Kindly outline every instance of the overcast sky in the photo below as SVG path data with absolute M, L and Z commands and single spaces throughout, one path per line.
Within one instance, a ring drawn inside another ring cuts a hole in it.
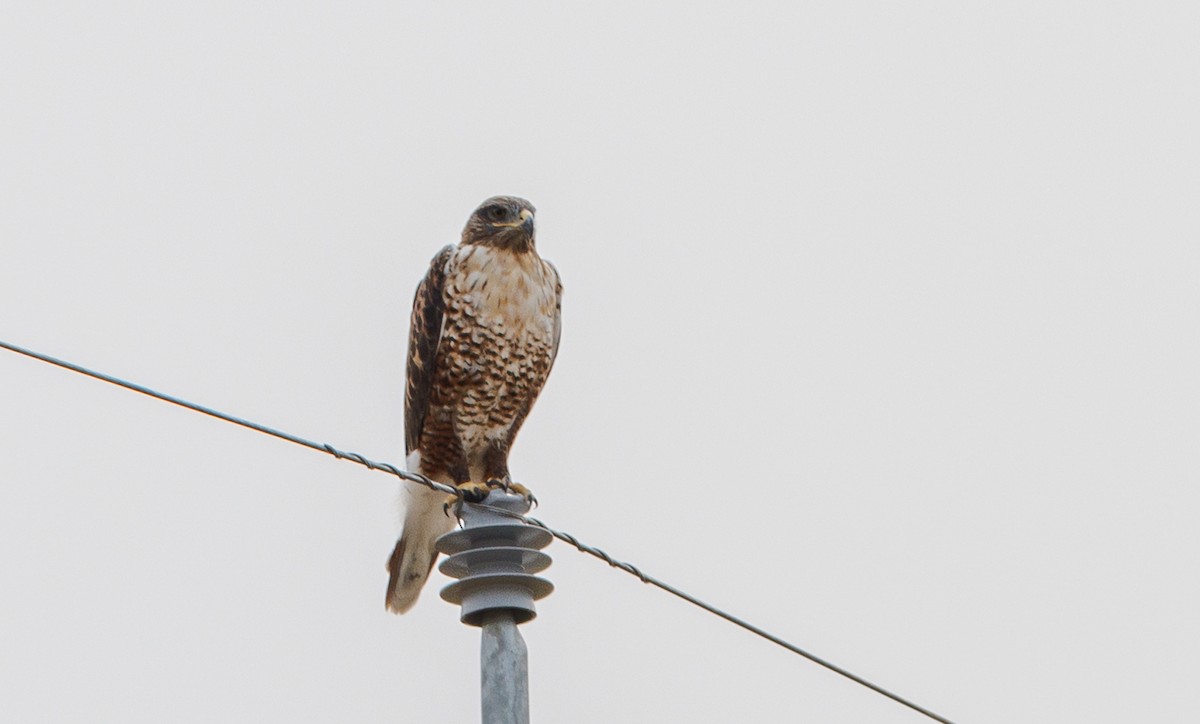
M 7 3 L 0 27 L 0 337 L 379 460 L 402 461 L 403 356 L 412 291 L 438 248 L 455 241 L 471 209 L 491 194 L 523 195 L 539 208 L 539 248 L 565 280 L 563 343 L 554 374 L 514 448 L 512 472 L 541 498 L 541 519 L 959 722 L 1195 722 L 1200 716 L 1200 492 L 1200 4 L 1185 2 L 396 3 Z M 0 369 L 0 720 L 16 722 L 477 722 L 479 634 L 438 598 L 439 574 L 408 616 L 384 613 L 385 563 L 399 528 L 399 480 L 4 352 Z M 557 543 L 547 575 L 558 588 L 523 631 L 529 646 L 535 722 L 921 722 L 923 717 Z

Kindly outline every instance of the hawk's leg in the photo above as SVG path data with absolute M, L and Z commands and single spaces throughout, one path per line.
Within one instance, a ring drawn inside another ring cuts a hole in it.
M 482 461 L 483 467 L 484 479 L 488 481 L 488 486 L 506 488 L 511 482 L 511 477 L 508 470 L 507 463 L 508 450 L 504 440 L 490 440 Z
M 508 492 L 512 492 L 524 498 L 529 503 L 536 504 L 536 499 L 526 487 L 518 483 L 512 482 L 507 466 L 508 441 L 500 440 L 490 442 L 484 458 L 484 476 L 489 487 L 502 489 Z
M 459 495 L 449 496 L 442 508 L 448 516 L 453 506 L 457 517 L 458 508 L 460 501 L 465 501 L 475 503 L 481 502 L 490 491 L 490 487 L 482 483 L 471 482 L 468 461 L 459 438 L 456 434 L 451 436 L 451 446 L 449 451 L 453 460 L 447 472 L 454 481 Z
M 512 432 L 508 437 L 501 439 L 494 439 L 487 445 L 487 449 L 484 454 L 484 478 L 491 487 L 497 487 L 507 492 L 513 492 L 534 504 L 539 501 L 526 486 L 514 482 L 509 472 L 509 447 L 512 443 Z M 515 427 L 520 426 L 522 420 L 518 419 Z

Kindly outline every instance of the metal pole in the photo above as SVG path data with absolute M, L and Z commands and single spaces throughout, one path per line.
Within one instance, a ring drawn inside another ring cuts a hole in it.
M 511 612 L 502 610 L 494 610 L 485 614 L 483 619 L 481 643 L 481 690 L 482 718 L 483 724 L 529 724 L 528 661 L 527 648 Z
M 437 549 L 449 556 L 440 566 L 441 572 L 460 580 L 445 587 L 441 593 L 443 599 L 462 606 L 460 620 L 469 625 L 481 627 L 481 700 L 483 724 L 529 724 L 528 654 L 526 646 L 517 626 L 537 616 L 534 601 L 547 595 L 554 589 L 550 581 L 531 575 L 550 566 L 550 558 L 539 550 L 551 542 L 552 534 L 514 518 L 465 503 L 460 515 L 464 528 L 444 535 L 437 542 Z M 530 505 L 522 497 L 494 490 L 484 501 L 484 505 L 524 514 Z

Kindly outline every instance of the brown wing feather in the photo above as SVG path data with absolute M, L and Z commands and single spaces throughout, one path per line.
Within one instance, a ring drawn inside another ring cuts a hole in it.
M 549 364 L 546 371 L 546 377 L 548 377 L 556 359 L 557 354 L 561 337 L 561 328 L 562 322 L 561 315 L 563 287 L 556 267 L 548 261 L 543 260 L 546 265 L 553 273 L 555 284 L 556 302 L 554 324 L 554 339 Z
M 434 376 L 434 368 L 444 313 L 444 291 L 447 263 L 456 248 L 448 244 L 433 259 L 429 270 L 416 290 L 410 324 L 409 348 L 407 364 L 407 379 L 405 403 L 406 456 L 418 447 L 429 403 Z

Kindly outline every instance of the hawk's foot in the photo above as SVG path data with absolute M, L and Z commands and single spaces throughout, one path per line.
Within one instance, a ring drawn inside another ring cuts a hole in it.
M 463 498 L 466 502 L 477 503 L 482 502 L 490 492 L 494 486 L 489 483 L 480 483 L 468 481 L 455 486 Z
M 509 492 L 520 496 L 528 503 L 532 505 L 537 505 L 537 499 L 526 486 L 518 483 L 514 483 L 509 480 L 492 479 L 487 482 L 490 487 L 503 489 L 505 492 Z
M 494 486 L 469 481 L 455 485 L 460 495 L 449 496 L 442 509 L 446 515 L 450 515 L 451 508 L 457 518 L 462 501 L 474 503 L 482 502 Z

